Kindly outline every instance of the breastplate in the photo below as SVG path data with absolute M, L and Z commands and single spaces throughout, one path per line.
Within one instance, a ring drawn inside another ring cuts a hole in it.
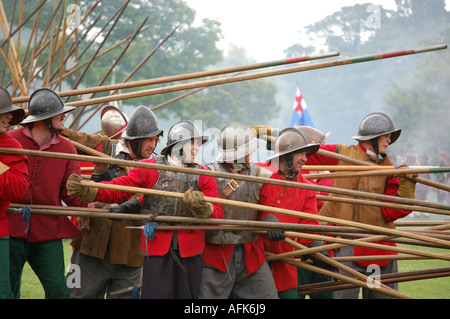
M 143 199 L 142 210 L 142 214 L 151 214 L 169 216 L 194 217 L 193 213 L 188 208 L 184 203 L 183 198 L 178 198 L 163 196 L 146 194 Z M 162 170 L 158 170 L 159 176 L 157 183 L 151 189 L 183 193 L 189 189 L 194 190 L 199 190 L 199 175 Z M 155 156 L 156 165 L 157 164 L 169 165 L 166 158 L 163 156 Z M 176 223 L 158 222 L 159 225 L 194 225 L 191 223 Z M 192 168 L 200 169 L 199 164 Z
M 205 241 L 214 244 L 239 244 L 253 242 L 258 238 L 258 235 L 252 232 L 244 231 L 224 231 L 206 231 L 205 237 Z M 258 183 L 243 181 L 241 181 L 239 185 L 227 198 L 228 199 L 245 203 L 252 203 L 257 204 L 259 200 L 259 192 L 262 185 Z M 223 207 L 224 214 L 223 219 L 248 220 L 253 221 L 257 220 L 257 212 L 250 208 L 230 206 L 225 204 Z M 210 164 L 206 165 L 211 170 L 230 173 L 230 172 L 226 166 L 228 164 L 215 162 Z M 226 178 L 216 177 L 219 193 L 226 187 L 231 180 Z M 256 165 L 251 162 L 248 173 L 248 176 L 256 176 Z
M 114 179 L 120 175 L 124 170 L 124 169 L 118 166 L 111 164 L 107 164 L 107 165 L 106 169 L 102 172 L 98 173 L 98 172 L 92 174 L 90 179 L 96 182 L 106 181 L 110 181 Z M 116 159 L 121 159 L 121 160 L 125 159 L 125 154 L 122 153 L 116 154 L 117 147 L 117 143 L 112 143 L 112 147 L 110 156 Z

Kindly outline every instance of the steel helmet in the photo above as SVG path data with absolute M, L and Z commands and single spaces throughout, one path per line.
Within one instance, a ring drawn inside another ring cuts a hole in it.
M 129 119 L 128 124 L 122 138 L 129 140 L 139 139 L 149 137 L 157 136 L 163 133 L 163 130 L 160 129 L 159 124 L 154 113 L 150 109 L 145 106 L 141 105 L 134 110 Z
M 162 149 L 161 154 L 164 155 L 168 154 L 171 148 L 176 144 L 182 142 L 186 142 L 194 138 L 201 138 L 201 146 L 210 138 L 207 136 L 201 135 L 193 122 L 188 120 L 184 120 L 177 123 L 170 128 L 168 133 L 166 147 Z
M 298 152 L 306 152 L 308 157 L 318 151 L 320 144 L 314 143 L 308 144 L 306 138 L 298 129 L 291 127 L 282 130 L 279 135 L 275 144 L 275 154 L 271 156 L 268 160 L 269 161 L 274 159 L 291 153 Z
M 359 125 L 358 136 L 351 137 L 359 141 L 367 141 L 378 137 L 387 134 L 391 134 L 391 144 L 397 140 L 401 133 L 401 129 L 395 129 L 392 121 L 390 117 L 384 113 L 378 112 L 374 112 L 366 116 Z
M 110 138 L 115 137 L 124 131 L 127 126 L 128 122 L 128 117 L 118 108 L 112 105 L 107 105 L 109 106 L 104 107 L 101 113 L 101 121 L 102 133 Z
M 0 114 L 3 114 L 11 112 L 13 117 L 10 122 L 10 126 L 18 124 L 22 119 L 23 119 L 25 115 L 25 111 L 23 108 L 13 105 L 12 99 L 10 94 L 5 88 L 1 87 L 0 88 Z
M 59 95 L 52 90 L 47 88 L 42 88 L 33 92 L 29 99 L 28 104 L 28 110 L 29 114 L 20 124 L 24 124 L 38 121 L 48 119 L 56 115 L 68 112 L 76 108 L 74 107 L 64 105 Z
M 308 126 L 299 126 L 295 128 L 300 131 L 302 133 L 306 140 L 308 144 L 314 143 L 319 144 L 324 144 L 326 143 L 326 139 L 329 137 L 330 133 L 331 132 L 329 132 L 325 134 L 318 130 L 312 127 Z
M 233 122 L 226 125 L 221 131 L 218 138 L 218 142 L 219 154 L 216 160 L 219 162 L 233 162 L 246 156 L 256 151 L 260 147 L 266 145 L 266 142 L 257 138 L 249 127 L 239 122 Z

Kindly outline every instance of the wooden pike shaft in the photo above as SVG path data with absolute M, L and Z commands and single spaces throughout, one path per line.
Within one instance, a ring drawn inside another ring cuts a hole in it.
M 408 297 L 391 288 L 382 284 L 378 286 L 374 285 L 375 284 L 374 280 L 369 278 L 363 274 L 353 269 L 330 258 L 315 252 L 312 256 L 317 259 L 328 264 L 333 266 L 342 271 L 346 272 L 346 273 L 355 277 L 360 280 L 366 284 L 366 288 L 373 289 L 391 296 L 399 298 L 405 298 Z M 290 239 L 286 239 L 285 242 L 290 245 L 298 249 L 306 249 L 307 247 Z M 373 286 L 368 286 L 369 281 Z
M 437 167 L 435 168 L 418 168 L 396 169 L 367 170 L 361 169 L 362 172 L 327 173 L 317 174 L 305 174 L 304 177 L 309 180 L 311 179 L 342 178 L 348 178 L 365 177 L 385 175 L 404 175 L 413 174 L 436 173 L 450 172 L 450 167 Z M 414 177 L 410 179 L 412 179 L 423 184 L 443 190 L 450 191 L 450 186 L 425 179 L 423 178 Z M 344 171 L 346 166 L 336 166 L 341 167 L 345 168 L 339 170 Z
M 317 63 L 316 64 L 304 65 L 275 70 L 260 72 L 256 72 L 252 74 L 247 74 L 224 78 L 189 83 L 144 90 L 134 92 L 119 94 L 111 96 L 101 97 L 88 100 L 70 102 L 67 105 L 76 107 L 114 101 L 134 98 L 153 95 L 184 90 L 198 88 L 237 82 L 287 74 L 330 67 L 363 62 L 411 54 L 427 52 L 444 49 L 446 49 L 448 45 L 437 45 L 424 48 L 407 50 L 401 51 L 355 58 L 346 59 L 334 61 Z
M 311 265 L 305 262 L 294 260 L 289 258 L 285 258 L 281 260 L 279 260 L 291 265 L 319 273 L 326 276 L 354 284 L 355 286 L 364 288 L 368 288 L 367 283 L 357 279 L 341 274 L 337 273 L 324 269 Z M 394 297 L 402 299 L 413 299 L 415 298 L 399 293 L 394 290 L 390 289 L 385 289 L 381 287 L 376 290 L 380 292 Z M 265 253 L 270 257 L 273 254 L 269 253 Z
M 361 247 L 377 249 L 385 251 L 390 251 L 399 253 L 410 254 L 418 256 L 440 259 L 445 260 L 450 260 L 450 255 L 446 254 L 439 254 L 422 251 L 418 250 L 399 247 L 390 246 L 382 244 L 378 244 L 361 240 L 356 240 L 339 238 L 320 235 L 316 235 L 312 234 L 291 232 L 285 232 L 286 236 L 297 238 L 301 238 L 318 241 L 328 242 L 337 244 L 345 246 L 357 246 Z M 308 251 L 316 252 L 309 248 L 308 248 L 306 249 L 294 250 L 290 252 L 281 253 L 267 258 L 269 261 L 273 261 L 285 258 L 295 257 L 307 254 L 307 250 Z M 325 249 L 327 245 L 320 247 L 323 249 L 317 249 L 320 251 Z
M 332 257 L 330 258 L 339 262 L 347 262 L 366 261 L 370 261 L 391 260 L 414 260 L 433 259 L 435 258 L 430 257 L 418 256 L 411 254 L 405 254 L 401 255 L 380 255 L 364 256 Z
M 330 175 L 333 173 L 314 174 L 314 178 L 331 178 L 328 176 L 337 177 L 356 177 L 360 176 L 383 175 L 398 175 L 413 174 L 436 173 L 443 173 L 450 172 L 450 167 L 446 167 L 408 168 L 395 168 L 391 166 L 358 166 L 336 165 L 304 165 L 301 170 L 310 171 L 342 171 L 345 173 L 337 173 Z M 344 171 L 352 171 L 351 173 L 347 173 Z
M 299 231 L 309 233 L 319 233 L 331 231 L 341 232 L 342 231 L 347 231 L 351 233 L 360 231 L 359 229 L 350 227 L 314 225 L 306 225 L 287 223 L 266 222 L 258 221 L 239 220 L 227 219 L 205 219 L 199 220 L 198 218 L 171 216 L 157 216 L 151 219 L 156 222 L 173 222 L 188 223 L 197 224 L 194 226 L 185 226 L 186 229 L 192 229 L 198 227 L 217 227 L 221 226 L 228 227 L 245 227 L 248 229 L 252 228 L 259 231 L 262 229 L 269 229 Z M 32 214 L 59 216 L 79 216 L 95 218 L 107 218 L 137 220 L 144 222 L 148 221 L 152 217 L 148 215 L 121 213 L 110 213 L 107 209 L 76 207 L 67 207 L 44 205 L 38 205 L 34 204 L 28 205 L 11 203 L 10 206 L 10 213 L 20 213 L 24 206 L 30 207 Z M 178 229 L 182 226 L 158 226 L 162 229 Z
M 241 207 L 245 207 L 259 211 L 266 211 L 283 214 L 335 224 L 340 225 L 356 227 L 376 231 L 380 233 L 394 236 L 407 237 L 437 244 L 450 249 L 450 241 L 447 241 L 416 234 L 410 234 L 394 229 L 389 229 L 381 227 L 350 221 L 318 215 L 301 212 L 256 204 L 246 203 L 235 201 L 209 197 L 205 197 L 205 200 L 211 203 Z M 182 199 L 184 194 L 183 193 L 179 193 L 142 188 L 124 186 L 82 181 L 80 185 L 84 186 L 98 188 L 136 193 L 170 197 Z
M 282 257 L 286 257 L 299 256 L 304 254 L 308 254 L 314 252 L 318 252 L 322 251 L 338 249 L 347 246 L 346 244 L 333 243 L 335 244 L 329 244 L 318 247 L 313 248 L 309 248 L 305 250 L 294 252 L 287 253 Z M 365 238 L 359 239 L 352 241 L 352 245 L 358 242 L 367 242 L 386 241 L 395 238 L 390 236 L 372 236 Z M 427 230 L 446 230 L 450 229 L 450 223 L 446 223 L 438 226 L 434 226 L 424 229 Z M 448 259 L 446 258 L 440 258 L 446 255 L 439 255 L 438 259 Z M 424 255 L 420 253 L 415 255 L 424 256 Z M 327 237 L 325 241 L 330 241 Z
M 365 200 L 359 199 L 342 197 L 334 196 L 316 195 L 316 199 L 323 201 L 330 201 L 363 205 L 382 207 L 389 208 L 394 208 L 413 211 L 427 212 L 430 213 L 444 215 L 450 215 L 449 211 L 439 209 L 415 205 L 410 205 L 398 204 L 376 201 Z
M 438 269 L 431 269 L 415 271 L 400 273 L 384 274 L 380 276 L 381 283 L 386 284 L 397 282 L 415 281 L 420 280 L 444 277 L 450 276 L 450 268 L 440 268 Z M 332 291 L 355 288 L 357 286 L 353 284 L 340 281 L 333 282 L 326 282 L 304 285 L 298 287 L 299 295 L 307 295 L 325 292 Z
M 192 226 L 178 226 L 180 225 L 160 226 L 163 229 L 179 230 L 180 229 L 191 230 L 199 228 L 212 227 L 217 230 L 221 225 L 231 230 L 231 227 L 244 227 L 250 230 L 259 231 L 262 229 L 274 229 L 278 230 L 303 232 L 308 233 L 331 234 L 335 235 L 339 234 L 347 236 L 364 235 L 376 234 L 377 232 L 366 230 L 362 233 L 361 229 L 353 227 L 299 224 L 285 223 L 278 223 L 255 221 L 239 220 L 225 219 L 227 220 L 211 219 L 202 220 L 199 226 L 199 220 L 195 218 L 168 216 L 158 216 L 154 221 L 179 222 L 196 224 Z M 148 221 L 149 216 L 124 213 L 109 213 L 107 209 L 96 208 L 70 207 L 32 204 L 27 206 L 36 214 L 60 216 L 80 216 L 98 218 L 110 218 L 139 220 L 144 222 Z M 20 204 L 10 203 L 11 212 L 19 213 L 25 205 Z M 405 232 L 421 232 L 414 230 L 405 230 Z
M 340 154 L 320 149 L 319 149 L 317 153 L 326 156 L 340 160 L 346 161 L 346 162 L 358 165 L 367 166 L 367 165 L 376 166 L 375 162 L 374 164 L 369 164 L 366 162 L 356 159 Z M 449 189 L 448 185 L 446 185 L 439 183 L 423 178 L 419 177 L 415 177 L 411 178 L 407 177 L 407 178 L 419 183 L 440 189 L 443 189 L 448 191 Z
M 62 97 L 107 91 L 116 91 L 122 89 L 127 89 L 136 87 L 152 85 L 178 81 L 187 80 L 210 76 L 220 75 L 229 73 L 246 71 L 269 67 L 295 63 L 331 57 L 339 55 L 339 52 L 335 51 L 332 52 L 299 57 L 268 62 L 252 64 L 234 67 L 225 68 L 214 70 L 191 73 L 144 80 L 135 81 L 101 86 L 58 92 L 58 96 Z M 29 96 L 24 96 L 13 98 L 14 103 L 28 102 Z
M 166 35 L 150 53 L 140 61 L 136 67 L 123 79 L 121 83 L 126 83 L 154 54 L 175 32 L 178 28 L 179 24 L 172 29 L 170 33 Z M 76 129 L 80 130 L 93 116 L 105 103 L 101 103 L 103 104 L 99 104 L 96 108 L 86 120 Z M 111 93 L 113 94 L 117 93 L 117 89 Z
M 243 175 L 212 171 L 208 170 L 178 167 L 167 165 L 122 160 L 92 156 L 62 153 L 9 148 L 0 147 L 0 152 L 7 154 L 17 154 L 40 157 L 56 158 L 81 161 L 99 163 L 113 164 L 119 166 L 123 166 L 145 168 L 159 170 L 164 170 L 199 175 L 228 178 L 238 180 L 242 180 L 250 182 L 263 183 L 303 189 L 307 189 L 317 191 L 322 191 L 328 193 L 334 193 L 344 195 L 375 199 L 392 202 L 430 207 L 446 210 L 450 210 L 450 206 L 423 201 L 409 199 L 396 196 L 390 196 L 366 192 L 356 191 L 340 188 L 301 183 L 270 179 L 269 178 Z

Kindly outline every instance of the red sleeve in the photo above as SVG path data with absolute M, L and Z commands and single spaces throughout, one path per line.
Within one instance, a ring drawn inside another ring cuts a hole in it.
M 388 208 L 382 207 L 382 213 L 386 221 L 391 222 L 393 222 L 400 218 L 401 218 L 405 217 L 411 213 L 411 211 L 404 210 L 392 208 Z M 393 176 L 386 181 L 386 185 L 384 195 L 395 196 L 397 195 L 397 193 L 399 186 L 399 181 L 397 177 Z
M 16 155 L 0 154 L 0 159 L 3 164 L 7 165 L 10 169 L 0 175 L 0 199 L 13 202 L 19 201 L 27 190 L 31 182 L 28 178 L 28 158 L 24 155 Z M 7 133 L 0 136 L 0 146 L 3 147 L 22 149 L 21 144 Z
M 103 184 L 118 185 L 142 188 L 146 188 L 151 189 L 156 183 L 158 179 L 159 175 L 157 170 L 144 168 L 134 167 L 129 171 L 127 175 L 119 177 L 111 181 L 105 182 L 100 182 Z M 99 189 L 95 200 L 100 202 L 109 203 L 120 203 L 131 198 L 134 194 L 134 193 L 115 190 Z M 155 163 L 154 158 L 149 160 L 142 160 L 142 162 Z
M 200 175 L 199 178 L 199 187 L 200 189 L 206 197 L 212 197 L 219 198 L 216 181 L 214 177 L 204 175 Z M 211 204 L 214 206 L 214 211 L 210 218 L 214 218 L 221 219 L 223 218 L 223 209 L 222 205 L 214 203 Z M 202 166 L 202 170 L 203 169 L 207 170 L 208 169 Z
M 66 168 L 64 174 L 63 180 L 61 184 L 60 194 L 60 198 L 69 206 L 80 207 L 87 207 L 88 203 L 84 202 L 77 197 L 67 195 L 67 191 L 66 184 L 69 177 L 73 172 L 81 176 L 80 163 L 77 161 L 68 160 Z M 75 147 L 70 144 L 70 148 L 66 153 L 77 154 Z
M 275 207 L 273 196 L 271 196 L 270 185 L 271 184 L 263 184 L 263 185 L 260 191 L 259 204 L 262 205 L 273 207 Z M 258 219 L 261 220 L 266 216 L 269 215 L 274 215 L 275 217 L 275 214 L 271 212 L 264 211 L 259 213 Z
M 340 160 L 336 159 L 323 155 L 321 155 L 316 153 L 310 156 L 309 156 L 307 160 L 306 165 L 337 165 L 339 161 Z M 338 148 L 336 144 L 326 144 L 320 146 L 320 149 L 335 153 L 338 153 Z
M 18 201 L 22 198 L 29 186 L 30 182 L 25 172 L 27 172 L 27 160 L 21 160 L 23 161 L 9 163 L 10 169 L 3 173 L 0 177 L 0 199 L 7 201 L 13 202 Z

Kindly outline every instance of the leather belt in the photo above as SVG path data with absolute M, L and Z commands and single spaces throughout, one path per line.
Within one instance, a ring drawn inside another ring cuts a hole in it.
M 239 187 L 239 184 L 243 181 L 241 180 L 237 180 L 231 179 L 233 180 L 230 180 L 225 188 L 219 193 L 219 197 L 223 199 L 225 199 L 234 191 Z M 228 164 L 224 163 L 223 166 L 228 172 L 236 174 L 234 171 L 232 171 Z M 247 170 L 242 170 L 237 174 L 246 175 L 247 175 Z

